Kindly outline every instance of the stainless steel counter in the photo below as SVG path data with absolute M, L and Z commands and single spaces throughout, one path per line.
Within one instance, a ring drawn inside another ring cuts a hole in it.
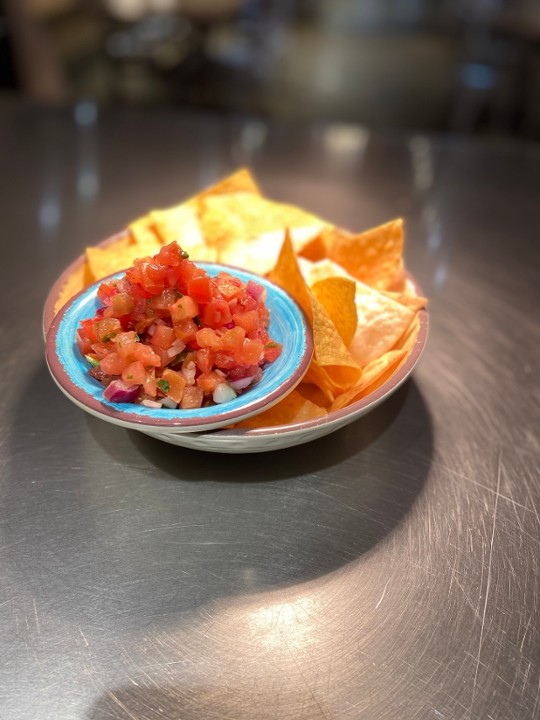
M 539 240 L 540 151 L 538 147 L 443 138 L 372 135 L 354 127 L 269 125 L 249 120 L 122 111 L 102 112 L 83 102 L 74 111 L 4 107 L 0 117 L 1 318 L 0 431 L 0 720 L 230 720 L 333 719 L 531 720 L 540 716 L 539 566 L 540 532 L 539 424 L 540 273 Z M 431 331 L 427 350 L 412 380 L 383 406 L 340 432 L 309 445 L 260 456 L 213 455 L 180 449 L 106 424 L 79 412 L 55 387 L 44 365 L 40 310 L 54 278 L 83 249 L 154 206 L 172 204 L 244 163 L 252 166 L 266 194 L 303 205 L 343 225 L 359 230 L 402 214 L 408 223 L 407 264 L 430 298 Z

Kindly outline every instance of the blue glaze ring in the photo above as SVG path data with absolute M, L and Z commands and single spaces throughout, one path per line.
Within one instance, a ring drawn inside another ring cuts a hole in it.
M 65 394 L 84 410 L 117 424 L 142 430 L 146 427 L 175 432 L 189 432 L 206 430 L 230 424 L 259 413 L 276 403 L 299 383 L 307 370 L 313 353 L 313 341 L 311 331 L 302 311 L 288 293 L 267 279 L 246 271 L 217 264 L 197 262 L 212 277 L 225 270 L 247 283 L 250 279 L 266 288 L 266 304 L 270 313 L 269 335 L 283 345 L 282 353 L 276 361 L 265 366 L 263 376 L 259 383 L 234 399 L 222 404 L 192 410 L 156 409 L 130 403 L 111 403 L 103 398 L 103 387 L 88 374 L 89 364 L 81 355 L 75 343 L 77 328 L 82 320 L 93 317 L 101 305 L 96 291 L 103 280 L 85 289 L 64 306 L 51 325 L 46 340 L 46 355 L 49 368 L 54 379 Z M 125 272 L 119 272 L 106 279 L 120 279 Z

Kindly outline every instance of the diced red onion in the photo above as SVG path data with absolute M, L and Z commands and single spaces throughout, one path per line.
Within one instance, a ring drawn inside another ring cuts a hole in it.
M 220 404 L 232 400 L 237 397 L 237 394 L 233 388 L 229 384 L 225 383 L 219 383 L 216 387 L 213 393 L 212 397 L 215 403 Z
M 265 288 L 261 285 L 258 284 L 251 280 L 249 280 L 246 286 L 246 290 L 254 299 L 259 300 L 263 296 L 265 292 Z
M 134 402 L 139 394 L 140 385 L 129 385 L 121 380 L 113 380 L 106 388 L 103 394 L 105 398 L 111 402 Z
M 231 321 L 231 322 L 224 324 L 224 327 L 228 329 L 233 329 L 235 327 L 235 323 Z
M 231 387 L 236 391 L 242 390 L 246 388 L 253 382 L 253 376 L 248 376 L 229 382 L 230 387 Z

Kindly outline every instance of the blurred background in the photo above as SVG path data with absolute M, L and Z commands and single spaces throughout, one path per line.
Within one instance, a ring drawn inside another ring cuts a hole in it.
M 23 96 L 35 102 L 68 103 L 87 97 L 105 105 L 168 106 L 214 110 L 289 120 L 337 121 L 393 130 L 440 131 L 540 139 L 540 0 L 0 0 L 0 97 Z

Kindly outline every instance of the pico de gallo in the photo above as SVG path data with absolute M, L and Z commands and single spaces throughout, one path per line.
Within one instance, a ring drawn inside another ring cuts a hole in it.
M 89 374 L 105 386 L 103 395 L 108 401 L 138 403 L 154 408 L 174 408 L 191 409 L 231 400 L 261 380 L 265 364 L 275 362 L 283 347 L 268 336 L 269 312 L 265 304 L 265 288 L 251 279 L 246 283 L 224 271 L 213 277 L 192 261 L 175 241 L 165 246 L 153 257 L 138 258 L 121 279 L 103 281 L 97 292 L 101 305 L 94 317 L 80 322 L 76 338 L 77 346 L 90 365 Z

